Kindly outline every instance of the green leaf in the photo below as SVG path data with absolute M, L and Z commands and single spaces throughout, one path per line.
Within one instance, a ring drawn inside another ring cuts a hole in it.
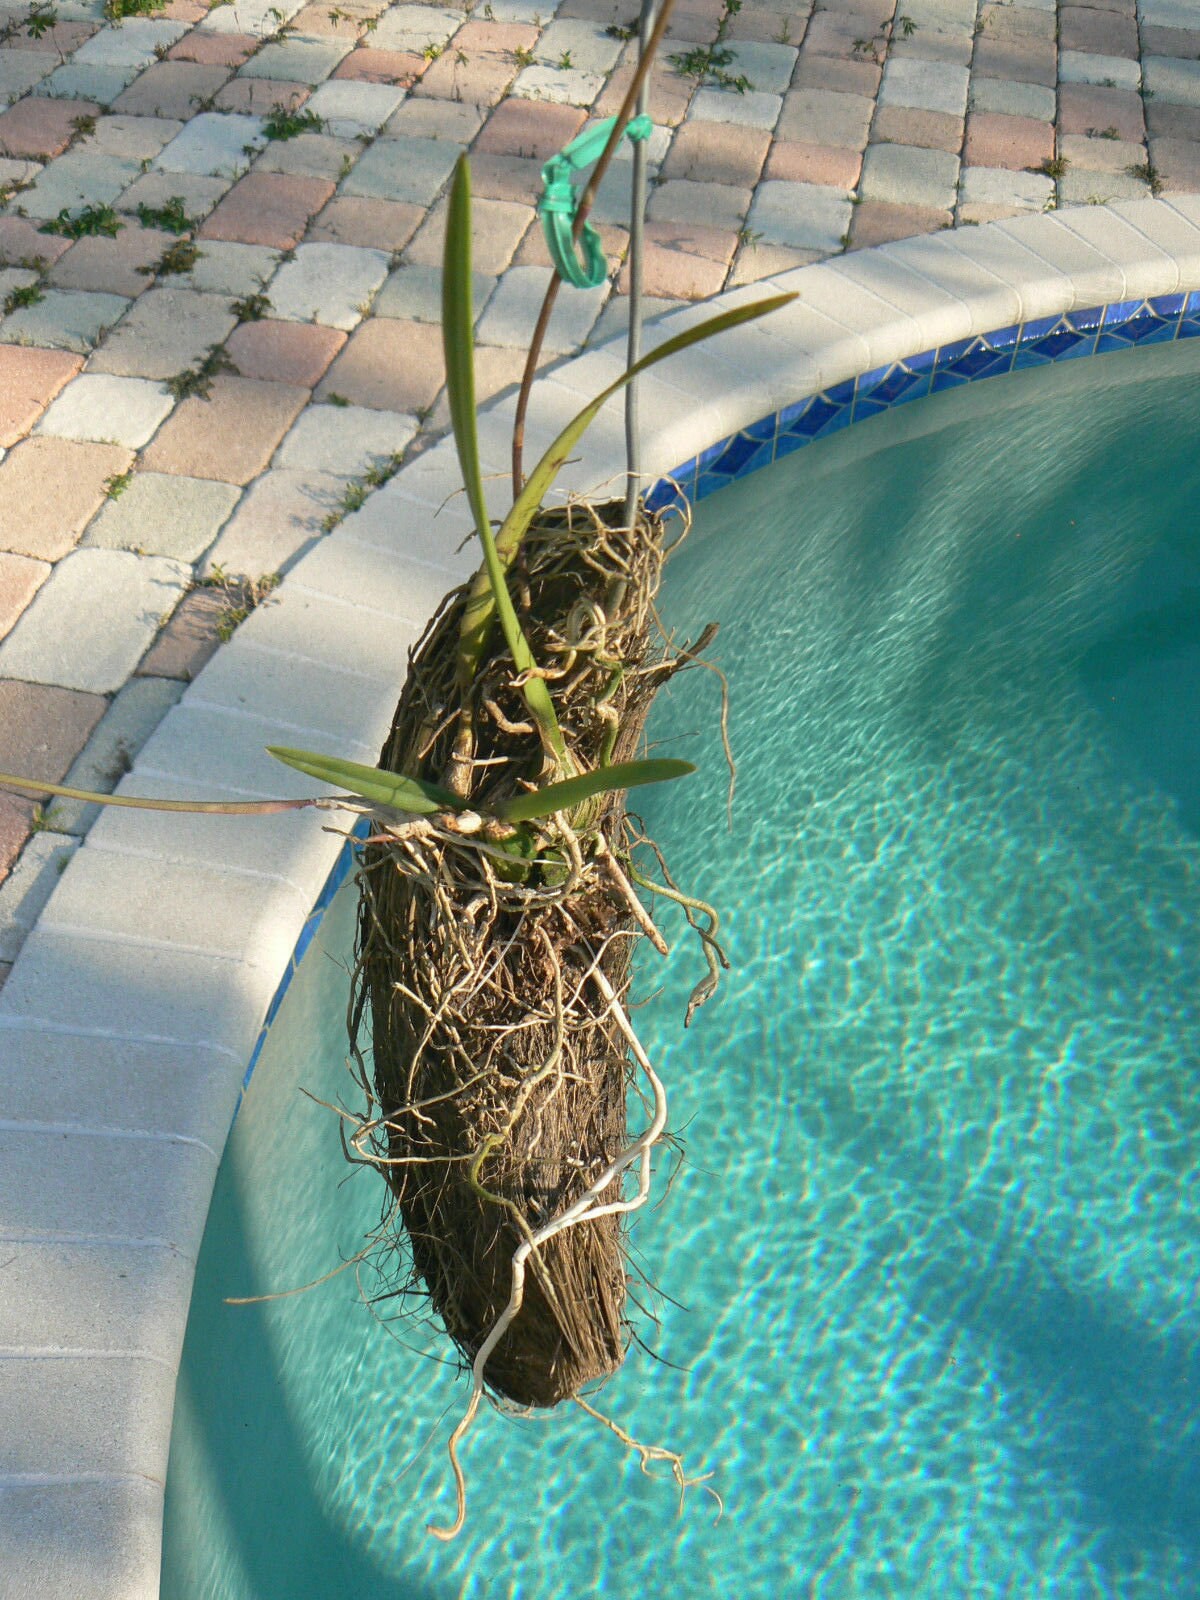
M 465 154 L 457 162 L 449 201 L 443 261 L 442 300 L 442 325 L 448 401 L 455 441 L 466 492 L 483 550 L 489 602 L 485 634 L 478 638 L 471 617 L 464 618 L 458 661 L 458 681 L 461 691 L 469 688 L 481 659 L 492 617 L 498 614 L 505 639 L 518 671 L 528 673 L 536 663 L 522 631 L 507 586 L 485 502 L 476 423 L 471 255 L 470 168 Z M 529 677 L 523 687 L 523 695 L 546 744 L 562 767 L 571 768 L 549 691 L 543 679 Z
M 533 469 L 494 540 L 502 572 L 510 566 L 535 515 L 565 462 L 569 459 L 587 428 L 608 400 L 642 372 L 682 350 L 742 324 L 760 318 L 798 298 L 795 293 L 785 293 L 721 313 L 669 339 L 630 368 L 589 403 L 565 427 Z M 490 571 L 487 583 L 477 578 L 469 595 L 462 631 L 464 646 L 468 640 L 475 654 L 467 669 L 467 682 L 472 676 L 487 642 L 495 612 L 493 594 L 495 587 Z
M 470 168 L 465 154 L 457 162 L 449 201 L 443 260 L 442 289 L 442 328 L 447 395 L 455 441 L 466 494 L 479 536 L 485 547 L 492 534 L 486 507 L 476 423 L 471 249 Z
M 0 788 L 10 787 L 34 793 L 47 793 L 96 805 L 158 811 L 205 814 L 248 815 L 266 815 L 301 809 L 323 803 L 312 799 L 288 799 L 244 802 L 167 800 L 96 792 L 8 774 L 0 774 Z
M 442 810 L 461 810 L 462 802 L 439 786 L 407 776 L 389 773 L 361 764 L 302 750 L 274 746 L 266 748 L 270 754 L 285 764 L 317 779 L 334 785 L 375 804 L 419 815 L 428 815 Z
M 547 816 L 557 811 L 572 810 L 599 794 L 668 780 L 688 775 L 696 770 L 693 764 L 683 760 L 663 758 L 620 763 L 593 770 L 515 798 L 499 807 L 497 813 L 501 820 L 509 822 L 528 821 Z

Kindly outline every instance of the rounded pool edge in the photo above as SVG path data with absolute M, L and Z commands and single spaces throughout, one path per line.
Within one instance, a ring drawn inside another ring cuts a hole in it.
M 176 1371 L 199 1244 L 225 1134 L 266 1020 L 329 898 L 323 891 L 345 845 L 329 814 L 305 812 L 257 821 L 107 812 L 75 855 L 0 993 L 0 1049 L 27 1087 L 0 1127 L 5 1264 L 0 1419 L 19 1468 L 0 1477 L 0 1537 L 15 1588 L 52 1592 L 48 1534 L 88 1558 L 93 1600 L 157 1595 L 162 1504 Z M 836 428 L 939 387 L 1038 362 L 1200 333 L 1200 196 L 1176 196 L 983 224 L 858 252 L 692 306 L 654 325 L 652 340 L 783 288 L 800 297 L 771 318 L 685 351 L 643 379 L 644 474 L 701 496 Z M 268 759 L 262 747 L 274 739 L 373 761 L 387 730 L 409 651 L 444 591 L 472 567 L 452 445 L 444 440 L 402 472 L 307 554 L 194 682 L 139 756 L 124 793 L 309 794 L 315 786 Z M 623 368 L 623 349 L 610 345 L 556 368 L 534 393 L 528 455 Z M 565 488 L 619 487 L 625 457 L 620 403 L 604 409 Z M 501 470 L 512 400 L 480 417 L 485 470 Z

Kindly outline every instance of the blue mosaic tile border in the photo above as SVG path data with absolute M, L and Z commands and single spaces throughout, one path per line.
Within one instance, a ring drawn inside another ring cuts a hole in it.
M 1026 322 L 938 347 L 858 376 L 796 402 L 717 443 L 657 481 L 646 497 L 649 508 L 659 510 L 683 502 L 694 503 L 813 442 L 852 424 L 924 396 L 1013 371 L 1118 350 L 1200 336 L 1200 295 L 1200 291 L 1120 302 Z
M 369 819 L 361 818 L 343 845 L 338 857 L 304 923 L 287 966 L 277 986 L 260 1029 L 243 1077 L 242 1086 L 232 1120 L 236 1120 L 236 1116 L 262 1052 L 268 1034 L 292 981 L 325 913 L 336 894 L 347 880 L 355 864 L 357 848 L 369 831 Z
M 1150 344 L 1200 336 L 1200 295 L 1200 291 L 1116 303 L 1036 320 L 944 345 L 860 375 L 788 406 L 712 446 L 658 481 L 645 498 L 651 510 L 699 500 L 819 439 L 852 424 L 924 396 L 1015 370 Z M 307 919 L 262 1025 L 242 1082 L 244 1095 L 284 996 L 327 908 L 353 867 L 356 842 L 367 834 L 365 819 L 346 843 Z

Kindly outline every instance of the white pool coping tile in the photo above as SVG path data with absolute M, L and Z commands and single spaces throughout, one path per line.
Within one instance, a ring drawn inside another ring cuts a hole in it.
M 160 1516 L 174 1383 L 191 1282 L 224 1133 L 268 1005 L 341 843 L 318 811 L 244 820 L 107 810 L 75 854 L 0 993 L 0 1090 L 14 1086 L 0 1134 L 0 1240 L 20 1264 L 0 1327 L 0 1544 L 10 1526 L 19 1533 L 48 1473 L 62 1493 L 61 1521 L 94 1544 L 89 1600 L 156 1595 L 158 1544 L 146 1516 Z M 782 406 L 876 367 L 996 328 L 1117 300 L 1200 288 L 1200 198 L 1177 196 L 982 225 L 854 253 L 721 298 L 729 306 L 784 288 L 800 297 L 767 324 L 744 327 L 651 373 L 641 396 L 647 471 L 664 472 Z M 297 563 L 269 603 L 258 608 L 163 721 L 117 792 L 227 798 L 318 793 L 321 787 L 270 760 L 263 745 L 310 738 L 352 758 L 374 761 L 411 648 L 449 584 L 474 564 L 459 543 L 471 529 L 450 444 L 426 452 Z M 543 440 L 623 368 L 622 341 L 556 369 L 536 393 L 530 443 Z M 610 402 L 577 480 L 620 476 L 619 401 Z M 493 504 L 505 500 L 503 407 L 483 416 Z M 31 1565 L 44 1560 L 44 1593 L 56 1593 L 65 1553 L 20 1546 L 16 1570 L 31 1593 Z M 648 347 L 713 310 L 713 305 L 681 311 L 649 332 Z M 96 1266 L 95 1292 L 83 1313 L 71 1301 L 78 1263 Z M 118 1280 L 99 1270 L 102 1251 L 132 1254 L 139 1269 Z M 104 1126 L 93 1121 L 102 1083 Z M 112 1489 L 98 1510 L 96 1482 Z

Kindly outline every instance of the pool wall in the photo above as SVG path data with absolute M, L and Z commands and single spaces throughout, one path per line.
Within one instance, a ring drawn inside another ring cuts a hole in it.
M 0 1485 L 0 1547 L 8 1592 L 128 1600 L 158 1595 L 162 1505 L 175 1381 L 195 1265 L 221 1150 L 261 1033 L 328 897 L 322 894 L 346 842 L 330 813 L 235 819 L 108 810 L 71 861 L 0 995 L 0 1429 L 11 1443 Z M 925 394 L 1020 367 L 1200 334 L 1200 197 L 1174 196 L 986 224 L 853 253 L 719 298 L 724 307 L 790 289 L 801 297 L 771 318 L 683 353 L 642 379 L 645 471 L 657 497 L 706 494 L 835 429 Z M 264 754 L 268 741 L 309 746 L 373 763 L 388 728 L 409 651 L 445 590 L 474 567 L 452 444 L 446 440 L 414 462 L 315 547 L 214 658 L 142 751 L 118 793 L 241 798 L 319 792 Z M 559 367 L 536 388 L 526 438 L 530 461 L 583 402 L 620 375 L 624 348 L 612 344 Z M 606 407 L 559 488 L 620 491 L 624 457 L 621 403 Z M 502 509 L 512 400 L 481 416 L 481 449 Z M 648 330 L 648 346 L 713 313 L 713 301 L 667 317 Z

